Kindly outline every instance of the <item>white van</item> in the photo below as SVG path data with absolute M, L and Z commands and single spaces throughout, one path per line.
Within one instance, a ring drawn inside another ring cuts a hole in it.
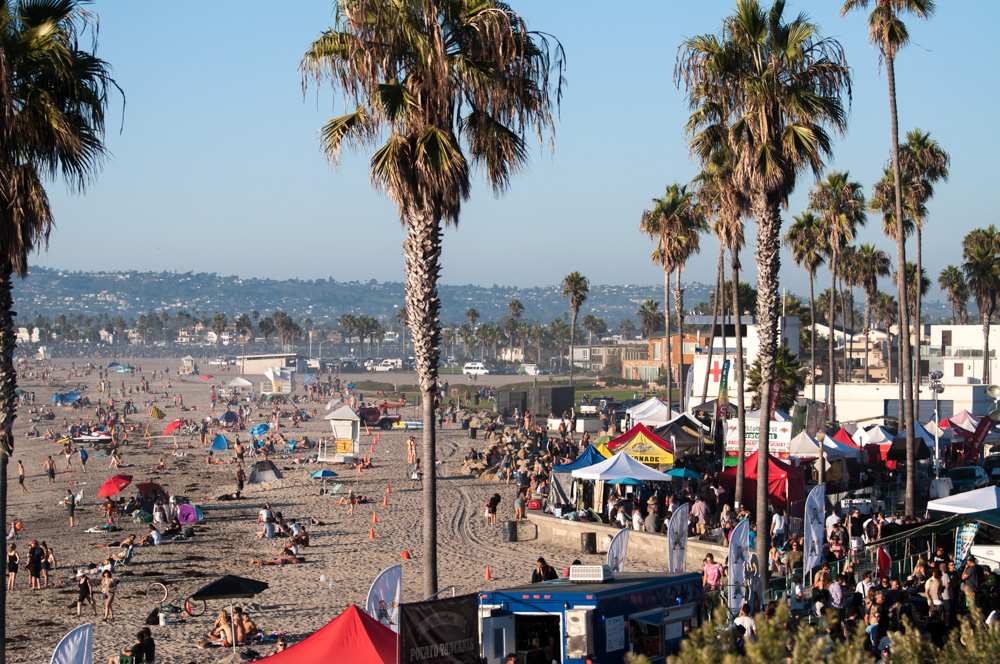
M 463 367 L 463 374 L 467 376 L 476 376 L 487 375 L 490 373 L 486 366 L 481 362 L 466 362 Z
M 374 367 L 374 372 L 387 372 L 402 369 L 403 364 L 402 359 L 396 358 L 385 358 Z

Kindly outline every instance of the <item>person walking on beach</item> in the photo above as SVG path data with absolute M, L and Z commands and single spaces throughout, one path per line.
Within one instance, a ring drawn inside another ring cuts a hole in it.
M 110 570 L 106 570 L 101 574 L 100 589 L 104 597 L 104 614 L 103 619 L 110 623 L 114 617 L 113 603 L 115 596 L 115 590 L 116 582 L 113 578 L 112 574 Z
M 56 568 L 57 564 L 53 549 L 47 545 L 47 542 L 43 541 L 41 543 L 41 548 L 43 552 L 42 569 L 42 587 L 47 589 L 49 580 L 49 573 Z
M 41 579 L 42 565 L 44 554 L 37 540 L 32 539 L 29 545 L 27 566 L 29 573 L 29 585 L 30 589 L 35 590 L 41 589 Z
M 69 526 L 71 529 L 75 527 L 75 519 L 76 497 L 71 488 L 67 488 L 67 494 L 63 501 L 68 513 L 69 522 Z
M 83 571 L 77 571 L 78 596 L 76 604 L 77 614 L 78 618 L 81 614 L 81 609 L 84 603 L 90 603 L 96 618 L 97 614 L 96 603 L 93 596 L 93 589 L 89 579 Z
M 237 486 L 236 493 L 236 497 L 240 497 L 243 490 L 245 484 L 246 478 L 245 472 L 241 464 L 237 469 L 235 478 Z
M 51 456 L 47 456 L 47 458 L 43 465 L 45 472 L 49 479 L 50 484 L 55 482 L 55 477 L 56 471 L 54 462 Z
M 416 459 L 417 454 L 416 449 L 416 440 L 414 436 L 410 436 L 407 440 L 407 464 L 410 465 L 414 464 Z
M 87 466 L 86 466 L 89 455 L 86 450 L 81 447 L 79 451 L 80 462 L 82 470 L 85 474 L 87 471 Z
M 29 493 L 25 485 L 25 472 L 22 461 L 19 459 L 17 462 L 17 476 L 19 485 L 23 493 Z
M 8 591 L 13 591 L 20 562 L 19 556 L 16 550 L 16 544 L 9 544 L 7 555 L 7 585 L 6 587 Z

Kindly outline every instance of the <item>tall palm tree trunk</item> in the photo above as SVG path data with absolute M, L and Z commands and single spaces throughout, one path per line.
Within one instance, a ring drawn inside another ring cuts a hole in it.
M 855 328 L 856 320 L 855 315 L 853 295 L 854 295 L 853 288 L 849 287 L 847 293 L 845 300 L 845 307 L 850 307 L 849 312 L 850 327 L 849 348 L 847 359 L 845 361 L 845 375 L 848 382 L 853 382 L 853 357 Z
M 573 307 L 571 313 L 570 345 L 569 352 L 569 385 L 573 387 L 574 381 L 574 356 L 575 336 L 578 311 L 577 307 Z
M 423 517 L 422 524 L 423 548 L 423 594 L 430 597 L 438 592 L 436 472 L 436 435 L 434 414 L 438 396 L 438 369 L 440 334 L 440 302 L 437 284 L 440 272 L 442 237 L 440 220 L 429 214 L 414 214 L 407 221 L 407 235 L 403 245 L 405 260 L 406 283 L 405 296 L 415 360 L 415 368 L 421 396 L 423 425 L 422 438 L 423 457 L 422 462 Z
M 989 336 L 992 311 L 990 308 L 983 308 L 986 310 L 980 313 L 982 323 L 983 333 L 983 357 L 984 361 L 982 379 L 983 384 L 989 385 L 991 381 Z
M 755 196 L 752 207 L 758 226 L 756 253 L 758 277 L 757 308 L 757 321 L 760 367 L 760 411 L 756 486 L 757 490 L 755 515 L 757 527 L 756 545 L 761 593 L 767 587 L 769 551 L 770 545 L 768 503 L 769 437 L 770 421 L 770 394 L 775 376 L 775 359 L 778 343 L 778 284 L 780 265 L 780 220 L 779 201 L 760 193 Z
M 737 386 L 737 421 L 738 453 L 735 492 L 734 498 L 736 506 L 744 504 L 744 483 L 746 448 L 745 421 L 745 396 L 744 392 L 745 378 L 742 337 L 741 314 L 738 295 L 739 271 L 740 266 L 738 252 L 731 248 L 731 277 L 732 281 L 731 296 L 731 302 L 734 322 L 736 382 Z
M 827 404 L 827 420 L 832 423 L 836 421 L 835 393 L 836 377 L 836 368 L 834 352 L 834 345 L 837 308 L 837 280 L 836 276 L 838 257 L 838 251 L 835 247 L 832 252 L 830 269 L 832 274 L 828 321 L 829 326 L 828 347 Z
M 679 338 L 678 346 L 679 348 L 679 360 L 678 365 L 679 369 L 677 381 L 679 391 L 678 406 L 678 412 L 685 412 L 686 384 L 686 378 L 684 368 L 684 350 L 683 302 L 683 291 L 681 285 L 682 266 L 677 266 L 675 273 L 675 281 L 674 302 Z M 672 365 L 672 355 L 670 355 L 670 361 Z
M 670 270 L 664 266 L 663 279 L 664 298 L 663 307 L 663 311 L 665 331 L 666 351 L 666 402 L 668 407 L 668 411 L 672 410 L 672 356 L 670 308 Z
M 17 378 L 13 358 L 16 343 L 12 291 L 12 281 L 13 269 L 10 260 L 4 260 L 0 268 L 0 404 L 3 416 L 3 427 L 0 431 L 0 524 L 6 533 L 7 524 L 8 464 L 14 445 L 13 426 L 16 415 L 16 382 Z M 7 593 L 5 582 L 0 589 L 0 662 L 6 662 L 6 605 Z
M 810 323 L 810 362 L 812 401 L 814 405 L 816 402 L 816 321 L 815 306 L 814 283 L 815 272 L 811 270 L 808 273 L 809 289 Z
M 894 57 L 890 54 L 886 55 L 886 67 L 890 112 L 892 158 L 894 182 L 897 258 L 897 279 L 900 337 L 900 385 L 902 393 L 902 420 L 905 427 L 906 447 L 906 470 L 904 507 L 906 516 L 913 516 L 915 512 L 915 442 L 913 426 L 914 414 L 914 402 L 911 388 L 912 382 L 912 364 L 909 331 L 909 311 L 907 305 L 905 272 L 906 260 L 901 187 L 897 105 L 894 66 Z
M 864 322 L 863 322 L 865 341 L 864 350 L 865 350 L 864 369 L 864 382 L 868 383 L 870 379 L 869 354 L 870 344 L 870 312 L 871 302 L 867 289 L 865 293 L 864 314 Z
M 715 299 L 713 305 L 713 315 L 706 369 L 703 381 L 701 404 L 706 403 L 708 392 L 708 379 L 713 359 L 714 349 L 714 343 L 720 310 L 721 288 L 720 284 L 723 279 L 724 259 L 724 249 L 720 246 L 717 268 L 717 274 L 715 294 Z
M 913 323 L 914 329 L 914 340 L 913 395 L 915 416 L 919 419 L 921 370 L 920 363 L 921 343 L 922 271 L 922 231 L 920 223 L 915 223 L 916 249 L 916 281 L 914 310 L 915 315 Z

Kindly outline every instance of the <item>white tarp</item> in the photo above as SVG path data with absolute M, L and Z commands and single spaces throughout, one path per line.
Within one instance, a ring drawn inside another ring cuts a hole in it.
M 385 569 L 376 576 L 369 590 L 366 601 L 366 612 L 373 618 L 398 633 L 398 616 L 402 585 L 402 566 L 398 564 Z
M 678 413 L 672 411 L 667 404 L 656 397 L 653 397 L 628 409 L 626 413 L 630 419 L 632 425 L 642 423 L 648 426 L 653 427 L 661 426 L 671 421 Z
M 629 528 L 623 528 L 613 538 L 608 547 L 606 563 L 609 568 L 614 572 L 623 572 L 627 553 L 629 534 Z
M 239 388 L 244 389 L 253 387 L 253 383 L 249 380 L 241 377 L 236 377 L 230 381 L 225 385 L 230 388 Z
M 974 416 L 967 410 L 963 410 L 949 418 L 949 420 L 952 426 L 956 426 L 970 432 L 974 432 L 978 425 L 979 419 Z
M 980 512 L 1000 509 L 1000 487 L 990 486 L 930 501 L 927 505 L 927 510 L 959 514 L 974 514 Z
M 820 454 L 819 449 L 820 443 L 804 430 L 791 439 L 788 448 L 788 455 L 795 457 L 819 459 Z M 859 451 L 842 444 L 830 437 L 825 437 L 823 443 L 826 460 L 849 458 L 855 458 L 859 456 Z
M 672 478 L 637 461 L 623 452 L 619 452 L 610 458 L 591 466 L 572 471 L 572 476 L 579 479 L 600 480 L 607 481 L 614 480 L 631 479 L 643 481 L 657 481 L 672 482 Z
M 674 511 L 668 523 L 667 533 L 668 547 L 667 574 L 682 574 L 685 570 L 686 547 L 689 521 L 689 503 L 684 503 Z
M 70 631 L 59 641 L 52 654 L 50 664 L 93 664 L 93 624 L 83 624 Z

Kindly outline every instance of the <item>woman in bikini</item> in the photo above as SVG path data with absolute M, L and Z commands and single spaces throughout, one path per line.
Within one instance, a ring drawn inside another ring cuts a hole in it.
M 115 596 L 115 589 L 116 583 L 110 570 L 106 570 L 101 574 L 100 589 L 104 597 L 104 620 L 110 623 L 114 617 L 113 603 Z
M 16 551 L 16 544 L 10 544 L 8 548 L 7 559 L 7 591 L 13 591 L 19 566 L 20 560 L 19 556 Z

